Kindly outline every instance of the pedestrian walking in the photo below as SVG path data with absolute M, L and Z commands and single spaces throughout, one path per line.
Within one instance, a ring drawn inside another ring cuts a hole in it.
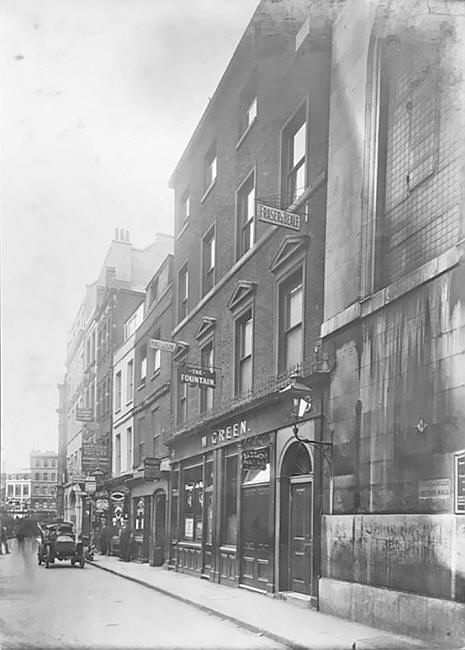
M 3 547 L 5 547 L 5 553 L 8 554 L 10 553 L 8 543 L 8 531 L 6 526 L 2 526 L 1 528 L 0 535 L 0 554 L 3 554 Z

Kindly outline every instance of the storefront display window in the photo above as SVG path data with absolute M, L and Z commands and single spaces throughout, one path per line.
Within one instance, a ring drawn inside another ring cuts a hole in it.
M 269 528 L 270 471 L 270 464 L 268 461 L 265 466 L 255 469 L 242 469 L 242 529 L 243 543 L 245 548 L 253 548 L 268 547 L 271 542 Z
M 203 523 L 203 491 L 202 466 L 198 465 L 184 470 L 183 475 L 183 538 L 189 541 L 202 541 Z
M 224 478 L 224 499 L 223 514 L 224 518 L 223 522 L 224 538 L 223 543 L 235 546 L 237 537 L 237 498 L 238 476 L 238 455 L 225 457 Z

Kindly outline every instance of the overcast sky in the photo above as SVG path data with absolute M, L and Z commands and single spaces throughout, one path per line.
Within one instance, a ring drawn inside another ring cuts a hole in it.
M 157 232 L 173 233 L 173 196 L 166 184 L 259 0 L 1 0 L 0 21 L 2 273 L 2 446 L 7 468 L 11 470 L 27 465 L 30 448 L 57 449 L 57 383 L 63 380 L 67 335 L 84 293 L 84 286 L 96 278 L 116 226 L 129 229 L 134 246 L 145 247 Z

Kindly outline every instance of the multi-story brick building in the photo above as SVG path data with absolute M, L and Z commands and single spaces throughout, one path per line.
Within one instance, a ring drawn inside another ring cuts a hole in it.
M 323 318 L 323 272 L 331 37 L 331 4 L 322 8 L 315 2 L 274 2 L 266 0 L 259 5 L 170 181 L 175 191 L 176 221 L 174 272 L 176 303 L 173 339 L 184 341 L 173 356 L 173 424 L 165 439 L 171 450 L 170 566 L 226 584 L 243 586 L 266 591 L 299 592 L 314 600 L 318 589 L 320 516 L 324 480 L 320 440 L 326 435 L 323 425 L 319 382 L 324 366 L 319 349 L 320 326 Z M 290 426 L 289 407 L 280 391 L 298 370 L 314 389 L 314 409 L 299 433 L 317 444 L 304 445 L 296 441 Z
M 172 247 L 172 236 L 158 234 L 152 244 L 142 250 L 132 247 L 128 232 L 117 229 L 116 236 L 108 251 L 101 271 L 96 281 L 88 287 L 71 332 L 68 349 L 66 381 L 66 407 L 67 468 L 64 492 L 64 517 L 75 523 L 79 531 L 83 528 L 86 533 L 91 525 L 95 512 L 85 487 L 86 479 L 90 479 L 96 471 L 103 479 L 110 476 L 111 462 L 111 446 L 113 375 L 113 351 L 123 342 L 124 323 L 132 312 L 144 301 L 146 283 L 160 263 Z
M 113 443 L 112 479 L 106 482 L 110 497 L 113 523 L 117 525 L 125 518 L 134 530 L 135 556 L 156 565 L 163 564 L 166 540 L 165 527 L 169 469 L 162 433 L 169 426 L 171 409 L 170 398 L 171 354 L 160 348 L 170 346 L 172 326 L 172 255 L 168 255 L 150 280 L 146 288 L 145 301 L 125 322 L 125 342 L 114 352 Z
M 58 469 L 58 453 L 51 451 L 43 451 L 33 450 L 30 454 L 30 477 L 31 485 L 30 490 L 31 498 L 30 513 L 38 520 L 52 519 L 57 517 L 57 503 L 56 499 L 57 495 Z
M 173 256 L 169 255 L 158 268 L 147 287 L 143 321 L 136 331 L 134 355 L 135 364 L 134 379 L 134 476 L 127 483 L 131 491 L 131 524 L 135 533 L 136 555 L 155 565 L 163 564 L 165 557 L 165 528 L 169 470 L 167 453 L 162 434 L 170 427 L 171 405 L 170 385 L 172 364 L 170 352 L 163 349 L 165 342 L 170 342 L 173 324 Z
M 465 83 L 465 9 L 462 2 L 371 3 L 349 0 L 338 17 L 333 29 L 324 312 L 322 335 L 332 360 L 327 417 L 328 426 L 334 433 L 332 513 L 324 515 L 320 602 L 322 610 L 406 633 L 429 634 L 444 640 L 465 639 L 465 441 L 463 422 L 465 413 L 464 166 Z

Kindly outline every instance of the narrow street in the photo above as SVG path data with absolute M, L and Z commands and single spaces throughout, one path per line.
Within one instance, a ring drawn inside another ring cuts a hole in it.
M 32 648 L 159 648 L 168 649 L 215 648 L 251 650 L 283 647 L 266 639 L 143 587 L 87 565 L 84 569 L 72 568 L 68 562 L 59 563 L 47 570 L 44 566 L 38 566 L 34 557 L 23 558 L 13 544 L 12 555 L 0 557 L 0 646 L 1 650 Z

